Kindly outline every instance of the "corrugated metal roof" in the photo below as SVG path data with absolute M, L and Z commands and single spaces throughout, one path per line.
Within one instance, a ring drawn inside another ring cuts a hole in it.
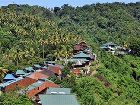
M 42 78 L 40 79 L 36 82 L 30 85 L 25 89 L 28 91 L 29 91 L 33 89 L 38 87 L 47 81 L 50 82 L 55 83 L 50 80 L 46 78 Z
M 58 94 L 60 95 L 56 94 L 58 95 L 47 94 L 45 95 L 39 95 L 39 97 L 41 101 L 42 105 L 79 105 L 78 101 L 77 100 L 75 95 L 62 95 Z
M 102 45 L 108 46 L 106 45 L 116 45 L 114 46 L 118 45 L 112 42 L 109 42 Z
M 108 42 L 108 43 L 103 44 L 100 48 L 106 49 L 104 48 L 109 48 L 109 46 L 113 46 L 111 45 L 116 46 L 118 45 L 112 42 Z
M 16 78 L 11 74 L 6 74 L 6 77 L 5 75 L 4 80 L 14 80 Z
M 65 67 L 62 65 L 57 64 L 53 65 L 54 64 L 48 64 L 48 66 L 58 67 L 62 69 Z
M 25 69 L 29 71 L 34 71 L 33 67 L 26 67 Z
M 37 87 L 38 87 L 44 83 L 44 81 L 38 81 L 28 86 L 27 89 L 29 91 Z
M 81 52 L 75 55 L 73 55 L 73 58 L 90 58 L 90 55 L 89 54 L 85 54 L 85 53 L 81 51 Z
M 47 90 L 47 94 L 54 94 L 52 93 L 56 92 L 56 94 L 70 94 L 71 89 L 69 88 L 50 88 Z
M 26 73 L 22 76 L 26 77 L 30 75 L 32 73 Z
M 35 72 L 31 74 L 27 77 L 38 80 L 39 79 L 44 78 L 48 78 L 49 76 L 44 74 L 40 72 Z
M 23 79 L 22 77 L 18 77 L 20 78 L 16 78 L 13 80 L 5 82 L 2 84 L 0 84 L 0 87 L 5 87 L 13 83 Z
M 40 68 L 42 67 L 38 64 L 35 64 L 34 67 Z
M 46 78 L 42 78 L 39 80 L 42 80 L 54 83 L 54 82 Z
M 16 73 L 16 75 L 25 75 L 26 73 L 22 70 L 17 70 Z
M 83 62 L 90 61 L 86 59 L 84 59 L 72 58 L 73 59 L 69 59 L 68 61 L 77 62 L 79 60 Z
M 40 68 L 46 69 L 49 67 L 45 66 L 43 67 Z

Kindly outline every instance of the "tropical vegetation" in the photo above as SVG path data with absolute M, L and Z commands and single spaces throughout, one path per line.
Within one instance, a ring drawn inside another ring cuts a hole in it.
M 2 6 L 0 9 L 0 66 L 5 69 L 12 71 L 16 70 L 18 68 L 23 68 L 28 65 L 41 62 L 45 60 L 54 60 L 59 61 L 59 60 L 71 57 L 73 48 L 75 44 L 82 41 L 86 41 L 88 45 L 92 48 L 93 52 L 97 54 L 98 63 L 99 67 L 96 68 L 97 74 L 94 76 L 86 76 L 77 78 L 73 75 L 62 80 L 60 84 L 64 87 L 70 87 L 74 93 L 76 93 L 78 98 L 81 105 L 140 105 L 140 2 L 127 4 L 115 2 L 116 3 L 106 3 L 102 4 L 98 3 L 96 4 L 86 5 L 82 7 L 73 7 L 67 4 L 66 4 L 61 7 L 56 7 L 53 9 L 48 9 L 43 7 L 37 6 L 11 4 L 7 6 Z M 132 54 L 123 56 L 116 56 L 109 53 L 105 52 L 100 49 L 100 45 L 110 41 L 111 41 L 119 45 L 124 46 L 132 50 Z M 65 67 L 64 71 L 68 73 L 66 69 L 69 67 Z M 3 69 L 0 69 L 0 72 L 3 72 Z M 3 75 L 0 75 L 0 78 L 3 78 Z

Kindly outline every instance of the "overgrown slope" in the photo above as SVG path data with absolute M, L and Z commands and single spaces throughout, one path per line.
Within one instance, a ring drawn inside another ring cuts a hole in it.
M 99 4 L 86 5 L 82 7 L 77 7 L 75 8 L 68 5 L 64 5 L 60 8 L 56 7 L 51 11 L 45 8 L 41 7 L 25 5 L 10 5 L 5 7 L 1 7 L 0 12 L 0 63 L 3 67 L 11 70 L 15 70 L 17 68 L 21 68 L 27 65 L 31 65 L 36 62 L 41 62 L 47 57 L 48 60 L 52 60 L 56 59 L 67 58 L 71 56 L 72 46 L 76 43 L 84 40 L 92 47 L 93 51 L 97 54 L 99 62 L 100 67 L 97 69 L 98 73 L 97 75 L 103 76 L 111 85 L 110 87 L 106 87 L 97 77 L 83 77 L 75 80 L 75 78 L 69 78 L 69 80 L 64 81 L 65 86 L 72 87 L 74 92 L 77 93 L 79 99 L 82 105 L 100 105 L 98 104 L 107 105 L 140 105 L 140 56 L 140 3 L 132 3 L 128 4 L 118 3 L 110 3 L 101 4 L 97 3 Z M 124 45 L 131 48 L 135 52 L 134 55 L 128 55 L 123 57 L 119 57 L 100 51 L 99 46 L 103 43 L 107 42 L 112 41 L 118 44 Z

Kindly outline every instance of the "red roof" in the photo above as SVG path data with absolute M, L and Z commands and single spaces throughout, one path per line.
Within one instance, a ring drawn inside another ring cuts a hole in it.
M 61 74 L 61 68 L 57 66 L 53 65 L 49 65 L 48 68 L 48 70 L 50 70 L 55 73 L 59 75 Z
M 74 46 L 74 50 L 76 50 L 80 51 L 81 50 L 81 46 L 79 44 Z
M 80 42 L 82 43 L 77 44 L 74 46 L 74 50 L 79 51 L 81 51 L 85 49 L 86 47 L 87 49 L 87 46 L 85 42 Z
M 30 78 L 38 80 L 39 79 L 44 78 L 48 78 L 49 76 L 44 74 L 40 72 L 35 72 L 33 73 L 29 76 Z
M 46 86 L 46 87 L 50 88 L 48 87 L 53 87 L 57 88 L 60 87 L 60 86 L 52 82 L 47 81 L 45 82 Z
M 31 90 L 30 90 L 26 93 L 29 98 L 30 98 L 38 94 L 44 90 L 45 90 L 50 87 L 56 88 L 61 87 L 53 82 L 47 81 L 44 82 L 44 83 L 39 86 L 34 88 Z

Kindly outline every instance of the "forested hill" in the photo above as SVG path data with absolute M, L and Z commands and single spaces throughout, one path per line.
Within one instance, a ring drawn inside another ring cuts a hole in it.
M 139 44 L 140 30 L 140 2 L 127 4 L 121 3 L 116 3 L 118 2 L 115 3 L 111 3 L 99 4 L 86 5 L 82 7 L 77 7 L 75 8 L 66 4 L 61 7 L 54 7 L 54 9 L 49 9 L 51 10 L 41 7 L 37 6 L 21 5 L 12 4 L 7 6 L 2 6 L 1 9 L 1 28 L 4 28 L 4 30 L 8 31 L 15 36 L 22 36 L 31 37 L 38 33 L 38 34 L 42 33 L 46 34 L 45 29 L 48 31 L 47 26 L 51 30 L 55 28 L 56 30 L 61 28 L 62 29 L 66 31 L 63 31 L 67 33 L 67 32 L 75 34 L 81 36 L 89 42 L 89 44 L 91 40 L 92 45 L 92 47 L 94 42 L 94 47 L 98 46 L 95 44 L 101 44 L 108 41 L 112 41 L 121 44 L 126 44 L 133 49 L 135 49 L 130 45 L 135 44 L 136 50 L 137 50 L 138 45 L 135 43 Z M 42 32 L 43 33 L 39 32 L 39 29 L 43 29 Z
M 110 87 L 106 87 L 103 82 L 103 80 L 95 77 L 82 77 L 78 79 L 74 80 L 71 77 L 70 80 L 64 80 L 64 85 L 67 87 L 71 87 L 78 97 L 82 105 L 139 105 L 140 103 L 140 49 L 140 2 L 127 4 L 115 2 L 117 3 L 111 3 L 86 5 L 82 7 L 73 7 L 66 4 L 61 7 L 56 7 L 53 9 L 49 9 L 42 7 L 37 6 L 21 5 L 11 4 L 7 6 L 1 6 L 0 11 L 0 66 L 8 69 L 13 71 L 17 69 L 22 69 L 27 65 L 31 65 L 38 62 L 42 62 L 44 59 L 51 60 L 57 60 L 70 57 L 72 53 L 72 49 L 75 44 L 82 41 L 86 41 L 88 45 L 92 46 L 93 51 L 97 56 L 99 68 L 96 69 L 97 73 L 97 76 L 105 78 L 105 80 L 109 82 Z M 111 42 L 126 46 L 134 51 L 134 55 L 126 55 L 122 57 L 118 57 L 105 52 L 100 50 L 100 45 L 106 42 Z M 68 81 L 73 83 L 67 83 Z M 94 66 L 91 68 L 95 69 Z M 2 73 L 0 76 L 3 77 Z

